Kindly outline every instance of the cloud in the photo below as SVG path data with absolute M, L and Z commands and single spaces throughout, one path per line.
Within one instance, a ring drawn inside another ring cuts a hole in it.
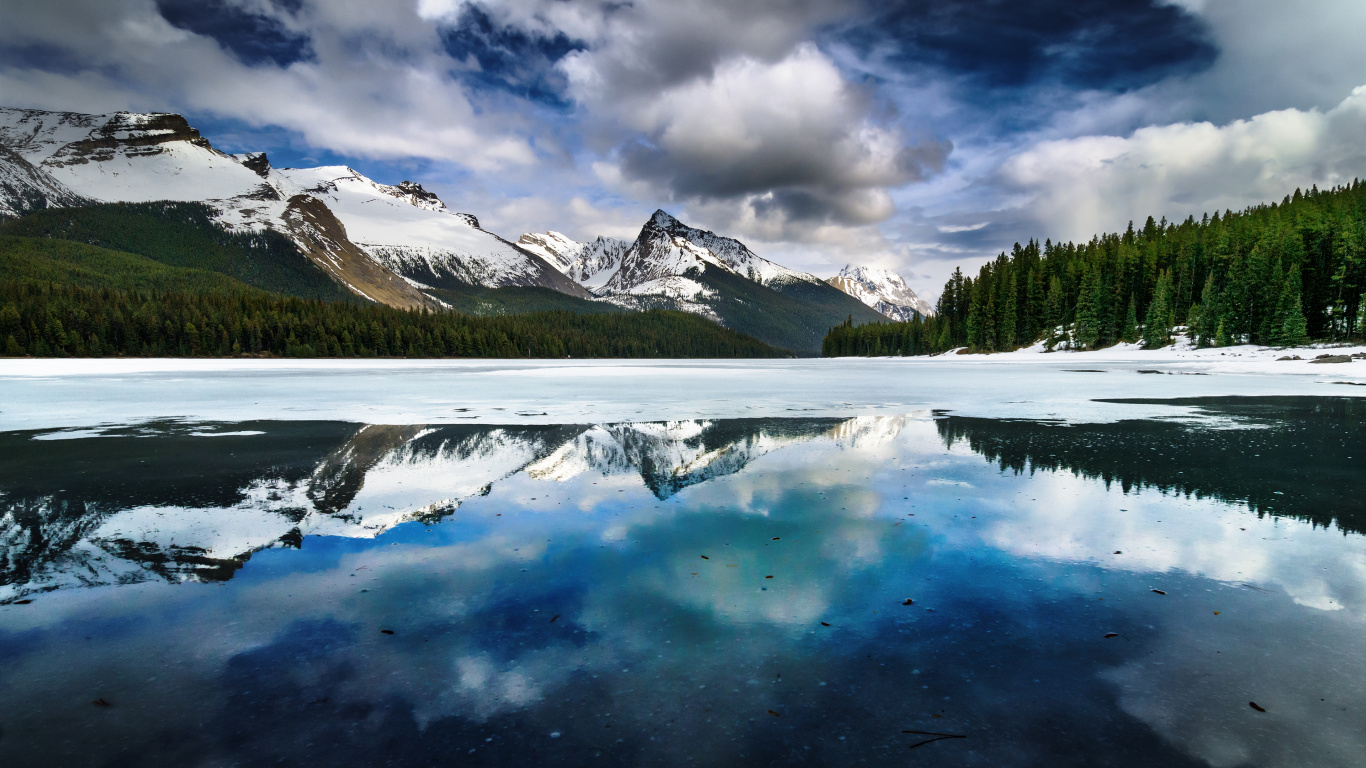
M 949 146 L 938 141 L 909 146 L 896 126 L 873 119 L 868 94 L 848 84 L 833 63 L 812 44 L 802 44 L 784 59 L 770 63 L 751 58 L 739 58 L 720 64 L 710 78 L 693 80 L 623 106 L 621 120 L 640 134 L 619 149 L 621 170 L 628 177 L 652 182 L 676 198 L 741 200 L 760 218 L 773 214 L 792 220 L 866 224 L 884 219 L 894 211 L 884 189 L 920 179 L 942 168 Z
M 1205 122 L 1145 127 L 1127 136 L 1091 136 L 1043 142 L 1008 159 L 1001 168 L 1002 182 L 1029 197 L 1025 206 L 1042 228 L 1056 238 L 1088 239 L 1094 232 L 1121 229 L 1127 221 L 1150 215 L 1173 219 L 1279 199 L 1297 187 L 1345 183 L 1366 174 L 1366 149 L 1358 140 L 1366 129 L 1366 89 L 1363 85 L 1330 111 L 1283 109 L 1218 126 Z
M 9 105 L 87 111 L 108 109 L 169 110 L 229 119 L 260 128 L 276 126 L 295 132 L 313 146 L 359 158 L 443 160 L 477 172 L 535 163 L 543 155 L 533 145 L 536 127 L 515 112 L 482 110 L 470 99 L 470 90 L 451 72 L 454 62 L 443 48 L 436 26 L 418 17 L 407 3 L 307 3 L 278 0 L 224 0 L 196 9 L 178 0 L 163 0 L 159 5 L 145 0 L 69 1 L 61 3 L 25 4 L 8 16 L 0 47 L 43 45 L 59 66 L 20 62 L 11 57 L 0 71 L 0 89 Z

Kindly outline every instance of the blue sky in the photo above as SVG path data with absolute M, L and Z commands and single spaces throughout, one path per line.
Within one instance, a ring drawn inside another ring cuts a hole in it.
M 348 164 L 383 182 L 418 180 L 505 237 L 554 228 L 580 240 L 603 234 L 631 238 L 652 210 L 662 206 L 686 221 L 742 238 L 763 256 L 825 276 L 849 261 L 896 268 L 922 293 L 934 297 L 953 266 L 974 267 L 1017 240 L 1086 238 L 1152 215 L 1174 218 L 1279 198 L 1297 186 L 1332 185 L 1366 173 L 1366 54 L 1366 5 L 1356 0 L 1287 3 L 1270 0 L 888 0 L 485 0 L 10 0 L 0 32 L 0 104 L 98 113 L 123 109 L 180 111 L 221 149 L 269 152 L 275 165 Z

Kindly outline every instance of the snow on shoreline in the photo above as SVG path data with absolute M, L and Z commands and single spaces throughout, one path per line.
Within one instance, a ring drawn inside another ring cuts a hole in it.
M 1197 408 L 1108 402 L 1113 400 L 1243 396 L 1366 396 L 1366 359 L 1337 364 L 1313 364 L 1306 360 L 1277 362 L 1278 356 L 1364 353 L 1364 347 L 1287 350 L 1238 347 L 1210 350 L 1169 349 L 1150 351 L 1119 347 L 1092 352 L 1017 353 L 926 357 L 765 360 L 510 360 L 0 359 L 0 431 L 85 428 L 94 425 L 127 425 L 162 419 L 230 423 L 258 420 L 328 420 L 375 424 L 593 424 L 694 419 L 884 416 L 936 409 L 992 418 L 1035 418 L 1082 422 L 1161 417 L 1198 418 Z

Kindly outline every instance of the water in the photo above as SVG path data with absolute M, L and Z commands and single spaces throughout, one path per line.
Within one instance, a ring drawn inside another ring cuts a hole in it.
M 1359 492 L 1366 449 L 1366 400 L 1329 397 L 1204 398 L 1079 404 L 1078 409 L 1143 414 L 1144 419 L 1011 419 L 914 409 L 871 415 L 536 424 L 530 415 L 501 424 L 364 425 L 348 421 L 152 421 L 0 432 L 0 765 L 71 765 L 1070 765 L 1359 766 L 1366 749 L 1366 501 Z

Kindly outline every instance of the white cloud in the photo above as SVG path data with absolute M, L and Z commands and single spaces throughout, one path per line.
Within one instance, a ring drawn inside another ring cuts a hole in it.
M 1330 111 L 1283 109 L 1220 126 L 1205 122 L 1142 127 L 1129 136 L 1092 136 L 1042 142 L 1008 159 L 999 171 L 1005 183 L 1029 196 L 1025 207 L 1052 237 L 1087 240 L 1094 232 L 1121 229 L 1129 219 L 1164 215 L 1171 219 L 1280 199 L 1296 187 L 1329 186 L 1366 175 L 1366 146 L 1359 140 L 1366 130 L 1366 87 L 1360 87 Z

